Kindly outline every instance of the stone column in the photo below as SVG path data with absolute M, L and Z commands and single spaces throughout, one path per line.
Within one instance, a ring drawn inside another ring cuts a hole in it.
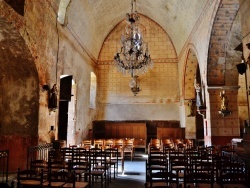
M 206 126 L 208 132 L 211 132 L 211 144 L 214 145 L 226 145 L 230 143 L 231 143 L 232 138 L 239 138 L 240 136 L 240 127 L 238 115 L 238 105 L 237 101 L 238 93 L 239 86 L 231 86 L 213 87 L 209 86 L 208 89 L 210 107 L 207 111 L 208 122 L 207 127 Z M 225 90 L 224 96 L 226 96 L 228 100 L 227 112 L 231 112 L 229 113 L 224 113 L 222 107 L 222 99 L 221 92 Z

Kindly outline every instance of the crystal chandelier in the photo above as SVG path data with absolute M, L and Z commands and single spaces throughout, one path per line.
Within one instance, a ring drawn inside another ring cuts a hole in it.
M 140 18 L 138 13 L 136 10 L 136 0 L 131 0 L 131 4 L 132 8 L 131 10 L 131 14 L 127 13 L 126 16 L 126 20 L 128 23 L 123 32 L 121 38 L 121 50 L 114 57 L 114 63 L 117 68 L 118 71 L 125 75 L 129 74 L 133 77 L 137 75 L 142 74 L 148 71 L 149 68 L 153 69 L 153 62 L 151 59 L 148 48 L 147 44 L 143 40 L 143 34 L 139 26 L 139 20 Z
M 133 77 L 129 84 L 130 87 L 132 92 L 133 92 L 134 96 L 135 96 L 140 92 L 138 91 L 142 91 L 141 90 L 139 86 L 140 84 L 139 83 L 139 78 L 138 80 L 139 76 L 133 76 Z

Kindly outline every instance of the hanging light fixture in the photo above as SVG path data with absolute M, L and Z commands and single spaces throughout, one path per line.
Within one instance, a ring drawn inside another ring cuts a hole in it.
M 137 75 L 142 74 L 148 71 L 149 68 L 153 68 L 153 62 L 150 56 L 147 43 L 145 43 L 143 39 L 143 35 L 142 31 L 139 26 L 139 22 L 140 18 L 138 13 L 136 9 L 136 0 L 131 0 L 131 14 L 127 13 L 126 16 L 126 20 L 128 23 L 123 32 L 121 38 L 121 50 L 114 57 L 114 63 L 117 68 L 117 70 L 123 74 L 124 75 L 131 74 L 132 78 Z
M 136 96 L 139 92 L 140 91 L 141 91 L 140 87 L 139 78 L 138 80 L 139 76 L 133 76 L 133 77 L 129 84 L 130 87 L 132 92 L 133 92 L 134 96 Z

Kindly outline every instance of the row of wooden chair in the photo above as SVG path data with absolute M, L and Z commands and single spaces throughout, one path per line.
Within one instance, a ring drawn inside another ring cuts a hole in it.
M 165 138 L 163 139 L 151 139 L 148 145 L 148 152 L 153 149 L 156 150 L 163 150 L 164 147 L 172 148 L 177 149 L 183 149 L 192 148 L 194 146 L 193 141 L 194 140 L 186 139 L 175 139 Z
M 118 148 L 107 148 L 103 150 L 99 148 L 92 148 L 88 149 L 75 147 L 66 147 L 59 150 L 54 150 L 49 152 L 48 161 L 40 160 L 32 160 L 30 163 L 30 170 L 34 170 L 35 172 L 39 172 L 43 169 L 43 174 L 46 178 L 48 173 L 52 174 L 52 175 L 56 172 L 64 171 L 67 172 L 74 172 L 75 179 L 77 180 L 76 184 L 78 185 L 80 181 L 88 182 L 90 188 L 96 181 L 100 179 L 101 187 L 105 187 L 111 182 L 111 178 L 112 172 L 114 180 L 118 173 L 118 161 L 121 160 L 119 155 Z M 22 183 L 19 184 L 22 185 Z
M 84 176 L 84 180 L 88 180 L 90 182 L 94 183 L 94 179 L 98 179 L 98 177 L 101 181 L 101 186 L 102 188 L 104 183 L 105 187 L 111 182 L 111 171 L 113 168 L 113 176 L 115 180 L 115 177 L 118 173 L 118 163 L 119 159 L 121 162 L 121 156 L 118 151 L 119 151 L 118 148 L 107 148 L 103 150 L 104 149 L 98 148 L 91 148 L 87 149 L 83 148 L 61 148 L 60 152 L 61 154 L 61 159 L 59 160 L 69 162 L 74 165 L 72 169 L 80 171 L 81 172 L 75 174 L 81 179 L 81 174 L 85 175 Z M 83 169 L 79 169 L 83 166 L 86 167 L 87 165 L 87 163 L 89 167 L 87 171 Z M 82 173 L 81 170 L 82 170 L 84 171 Z M 50 157 L 48 158 L 52 158 L 54 157 Z
M 118 148 L 118 151 L 125 157 L 127 153 L 129 154 L 131 161 L 133 160 L 134 152 L 135 151 L 134 144 L 134 138 L 125 138 L 121 139 L 94 139 L 93 142 L 90 140 L 83 140 L 81 144 L 81 147 L 88 149 L 92 147 L 99 148 L 103 149 L 103 150 L 107 148 Z
M 154 187 L 156 183 L 157 186 L 164 184 L 167 186 L 177 187 L 180 184 L 184 184 L 184 187 L 195 184 L 209 184 L 212 188 L 216 181 L 222 187 L 226 184 L 245 184 L 247 179 L 246 164 L 244 161 L 236 160 L 231 157 L 226 156 L 222 155 L 223 152 L 218 153 L 214 151 L 214 147 L 205 147 L 203 148 L 192 148 L 180 151 L 171 148 L 164 152 L 159 150 L 152 150 L 149 154 L 148 159 L 146 163 L 146 187 Z

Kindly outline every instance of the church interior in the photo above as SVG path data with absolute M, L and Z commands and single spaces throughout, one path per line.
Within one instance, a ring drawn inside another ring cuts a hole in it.
M 30 148 L 52 147 L 67 148 L 71 146 L 81 147 L 89 139 L 91 147 L 100 146 L 95 140 L 109 140 L 114 139 L 133 140 L 133 151 L 141 151 L 149 156 L 153 151 L 154 140 L 159 140 L 157 148 L 167 153 L 162 141 L 168 138 L 175 149 L 179 149 L 176 139 L 186 148 L 217 148 L 221 155 L 228 155 L 244 161 L 245 180 L 242 184 L 249 185 L 250 160 L 250 113 L 249 104 L 250 74 L 249 70 L 250 60 L 250 0 L 109 0 L 0 0 L 0 128 L 0 174 L 7 169 L 1 165 L 1 158 L 8 156 L 8 165 L 7 172 L 16 172 L 18 168 L 24 169 L 28 167 Z M 230 148 L 222 153 L 222 147 Z

